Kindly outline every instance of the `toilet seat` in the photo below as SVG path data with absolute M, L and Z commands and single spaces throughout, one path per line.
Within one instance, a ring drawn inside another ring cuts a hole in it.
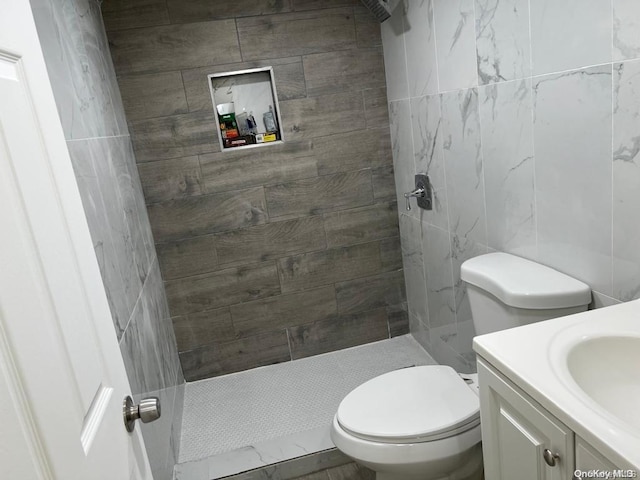
M 345 397 L 338 409 L 336 420 L 342 429 L 348 434 L 367 441 L 394 444 L 429 442 L 458 435 L 480 425 L 479 402 L 477 395 L 453 369 L 447 366 L 432 365 L 401 369 L 382 375 L 362 384 Z

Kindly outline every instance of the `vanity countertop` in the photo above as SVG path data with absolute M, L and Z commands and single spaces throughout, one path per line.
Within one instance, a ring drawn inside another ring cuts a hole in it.
M 626 422 L 605 410 L 585 393 L 567 372 L 566 361 L 567 355 L 573 346 L 594 338 L 607 337 L 640 339 L 640 300 L 617 305 L 475 337 L 473 347 L 477 354 L 514 383 L 568 427 L 598 450 L 619 468 L 640 470 L 640 430 L 637 426 L 640 421 L 640 391 L 631 389 L 631 396 L 638 398 L 635 414 L 639 422 Z M 631 370 L 637 372 L 635 383 L 640 385 L 640 363 Z

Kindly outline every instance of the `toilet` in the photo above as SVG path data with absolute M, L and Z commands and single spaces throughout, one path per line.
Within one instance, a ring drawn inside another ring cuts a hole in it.
M 340 404 L 331 425 L 331 438 L 338 449 L 357 462 L 375 471 L 377 480 L 480 480 L 482 476 L 482 454 L 477 375 L 461 375 L 449 366 L 431 365 L 405 368 L 381 375 L 366 382 L 349 393 Z M 477 335 L 585 311 L 591 300 L 590 288 L 586 284 L 543 265 L 505 253 L 493 253 L 473 258 L 463 263 L 460 276 L 466 282 L 474 325 Z

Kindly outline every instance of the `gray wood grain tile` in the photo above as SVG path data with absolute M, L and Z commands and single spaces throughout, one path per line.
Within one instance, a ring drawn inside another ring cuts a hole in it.
M 213 112 L 199 112 L 129 122 L 129 126 L 136 155 L 137 163 L 188 156 L 219 151 L 220 147 L 216 127 L 216 122 Z
M 373 196 L 370 170 L 361 170 L 356 172 L 350 172 L 305 179 L 277 185 L 266 187 L 265 190 L 270 218 L 278 217 L 289 218 L 316 214 L 371 204 L 373 200 Z
M 382 45 L 381 30 L 381 25 L 369 11 L 362 5 L 358 5 L 354 7 L 355 17 L 357 44 L 358 47 L 368 47 L 376 45 Z
M 292 6 L 294 11 L 301 11 L 314 10 L 326 8 L 330 8 L 343 7 L 355 5 L 359 3 L 359 0 L 292 0 Z
M 275 14 L 287 12 L 291 10 L 288 1 L 276 0 L 235 0 L 231 2 L 224 0 L 167 0 L 167 2 L 171 23 L 183 23 L 198 22 L 228 18 Z
M 271 262 L 257 265 L 228 269 L 208 274 L 166 281 L 165 285 L 172 315 L 177 316 L 214 309 L 241 302 L 245 302 L 279 294 L 280 290 L 276 268 Z
M 383 269 L 386 271 L 394 270 L 403 268 L 400 236 L 387 239 L 385 239 L 380 242 L 380 253 Z
M 321 472 L 317 472 L 302 476 L 303 477 L 299 477 L 295 480 L 329 480 L 329 477 L 327 471 L 319 471 Z
M 365 123 L 367 128 L 389 128 L 389 114 L 386 90 L 386 87 L 380 88 L 363 89 L 363 94 L 365 114 Z
M 137 164 L 146 204 L 149 204 L 201 194 L 201 178 L 199 161 L 197 156 L 188 157 Z
M 259 187 L 246 190 L 184 198 L 163 203 L 150 205 L 148 209 L 151 226 L 156 242 L 163 242 L 211 233 L 227 231 L 265 223 L 267 219 L 263 188 Z
M 392 338 L 410 333 L 410 329 L 407 305 L 406 302 L 399 305 L 387 307 L 387 311 L 390 337 Z
M 247 337 L 229 342 L 211 345 L 180 353 L 180 358 L 186 381 L 193 381 L 214 376 L 236 372 L 260 366 L 289 361 L 290 355 L 286 330 L 279 330 L 255 336 Z
M 388 203 L 383 203 L 365 207 L 351 209 L 323 215 L 328 246 L 332 247 L 366 242 L 399 235 L 397 208 L 395 201 Z
M 348 463 L 352 461 L 338 450 L 334 448 L 296 458 L 265 467 L 260 468 L 227 477 L 223 480 L 300 480 L 302 476 L 322 471 L 332 467 Z
M 338 319 L 322 320 L 309 324 L 288 328 L 291 348 L 292 359 L 302 358 L 388 338 L 388 330 L 386 309 L 382 308 L 356 314 L 339 316 Z
M 354 48 L 356 39 L 352 7 L 345 8 L 327 9 L 316 11 L 251 17 L 237 19 L 237 26 L 243 58 L 249 60 L 283 57 L 328 51 L 333 51 Z
M 213 107 L 208 81 L 208 74 L 224 73 L 268 66 L 273 66 L 276 89 L 279 101 L 306 97 L 306 88 L 301 56 L 274 59 L 235 63 L 228 63 L 183 70 L 182 75 L 188 104 L 190 111 L 212 111 Z
M 188 109 L 182 78 L 179 71 L 120 77 L 118 81 L 126 114 L 128 121 L 187 113 Z
M 392 164 L 391 142 L 388 127 L 382 129 L 372 130 L 360 130 L 318 138 L 314 139 L 314 148 L 318 165 L 318 171 L 320 175 L 325 175 L 344 171 L 357 170 L 365 168 L 376 168 Z
M 285 141 L 322 137 L 357 130 L 363 127 L 364 106 L 362 96 L 349 93 L 340 93 L 329 95 L 284 101 L 280 103 L 283 127 L 283 134 Z
M 164 280 L 180 278 L 206 273 L 219 269 L 218 257 L 215 248 L 215 237 L 212 235 L 204 235 L 172 242 L 156 244 L 156 248 Z
M 335 284 L 338 308 L 339 314 L 351 313 L 355 313 L 368 310 L 399 305 L 406 301 L 404 278 L 403 271 L 394 271 L 369 277 L 361 278 Z
M 229 63 L 241 61 L 240 51 L 236 32 L 235 21 L 233 19 L 178 25 L 170 25 L 113 31 L 109 37 L 112 57 L 118 76 L 137 72 L 142 73 L 150 73 L 191 68 L 220 63 Z
M 379 167 L 372 170 L 372 179 L 374 198 L 376 201 L 391 200 L 396 198 L 395 174 L 393 165 L 386 165 L 388 166 Z M 400 208 L 404 208 L 403 204 Z
M 266 185 L 313 177 L 317 177 L 317 167 L 312 140 L 297 142 L 287 142 L 254 149 L 241 149 L 201 155 L 200 160 L 203 176 L 203 188 L 205 192 L 210 193 L 232 190 L 257 185 Z
M 375 472 L 365 467 L 361 466 L 356 463 L 351 463 L 330 469 L 327 472 L 330 480 L 375 480 L 376 476 Z
M 366 88 L 385 87 L 384 61 L 381 46 L 376 48 L 348 50 L 336 52 L 327 52 L 308 55 L 303 56 L 304 74 L 306 80 L 307 94 L 311 96 L 331 94 L 340 91 L 349 91 L 358 92 Z
M 326 243 L 322 217 L 316 216 L 284 221 L 272 222 L 264 225 L 217 234 L 215 241 L 217 256 L 221 265 L 244 264 L 265 261 L 282 257 L 293 254 L 316 251 L 326 248 Z
M 302 322 L 309 323 L 325 319 L 335 318 L 337 312 L 335 291 L 333 285 L 291 294 L 286 294 L 232 306 L 231 314 L 236 334 L 241 337 L 258 333 L 275 328 L 298 325 Z
M 277 263 L 283 292 L 292 292 L 352 279 L 376 274 L 382 271 L 382 266 L 380 256 L 380 246 L 378 242 L 331 249 L 324 251 L 298 255 L 278 260 Z
M 169 24 L 169 19 L 168 12 L 165 0 L 105 0 L 102 4 L 101 9 L 106 31 L 142 27 Z
M 203 346 L 221 342 L 230 341 L 235 339 L 235 333 L 231 319 L 229 307 L 213 310 L 175 317 L 172 318 L 176 338 L 179 352 L 191 350 Z

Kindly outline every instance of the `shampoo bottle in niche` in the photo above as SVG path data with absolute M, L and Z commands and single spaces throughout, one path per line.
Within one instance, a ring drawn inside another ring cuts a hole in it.
M 263 121 L 267 132 L 276 132 L 278 129 L 272 105 L 269 106 L 269 111 L 263 114 Z

